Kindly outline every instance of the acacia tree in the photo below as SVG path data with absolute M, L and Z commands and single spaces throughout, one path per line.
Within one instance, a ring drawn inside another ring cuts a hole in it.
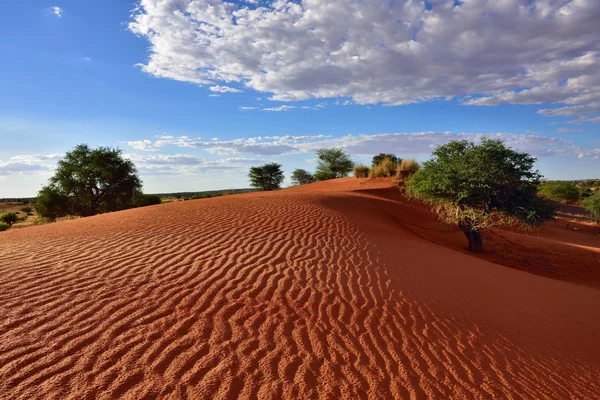
M 323 180 L 334 179 L 348 176 L 350 172 L 352 172 L 354 164 L 347 153 L 344 152 L 342 148 L 322 148 L 317 151 L 318 164 L 316 169 L 315 178 L 320 181 Z
M 250 168 L 249 177 L 251 186 L 261 190 L 268 191 L 280 189 L 284 178 L 280 163 L 269 163 L 261 166 Z
M 315 182 L 315 179 L 313 175 L 307 171 L 303 169 L 297 169 L 293 171 L 291 178 L 292 184 L 298 186 L 296 185 L 300 185 L 309 184 Z
M 47 186 L 43 187 L 39 193 L 36 202 L 36 209 L 42 217 L 54 220 L 58 217 L 68 215 L 89 216 L 104 212 L 114 211 L 132 207 L 134 196 L 141 193 L 141 182 L 137 175 L 137 171 L 132 161 L 122 157 L 122 150 L 103 147 L 92 149 L 86 144 L 82 144 L 75 147 L 73 151 L 66 153 L 65 157 L 58 162 L 57 170 Z
M 19 221 L 19 218 L 17 214 L 13 212 L 0 216 L 0 222 L 2 222 L 6 224 L 10 227 L 12 227 L 15 223 Z
M 504 145 L 501 141 L 484 138 L 479 145 L 465 141 L 454 141 L 438 147 L 433 153 L 433 158 L 423 163 L 423 168 L 408 181 L 406 189 L 409 194 L 431 203 L 440 218 L 449 223 L 456 223 L 466 236 L 469 242 L 469 250 L 475 252 L 483 251 L 483 241 L 480 229 L 496 225 L 517 223 L 527 227 L 537 226 L 555 213 L 554 207 L 536 194 L 541 175 L 534 167 L 536 159 L 525 153 L 519 153 Z

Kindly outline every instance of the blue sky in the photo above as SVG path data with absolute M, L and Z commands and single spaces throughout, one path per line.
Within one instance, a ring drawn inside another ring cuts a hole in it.
M 374 153 L 391 151 L 405 157 L 427 158 L 434 146 L 452 139 L 476 139 L 490 134 L 537 156 L 539 170 L 549 179 L 600 178 L 600 32 L 595 25 L 600 15 L 600 6 L 596 0 L 565 2 L 506 0 L 501 8 L 494 1 L 437 1 L 426 4 L 416 1 L 330 1 L 225 3 L 220 1 L 183 0 L 103 1 L 22 1 L 5 3 L 0 24 L 0 168 L 0 197 L 33 196 L 51 175 L 56 159 L 79 143 L 120 148 L 137 163 L 146 192 L 190 191 L 247 187 L 247 168 L 269 160 L 282 163 L 287 176 L 296 168 L 315 169 L 314 150 L 322 146 L 343 146 L 356 161 L 367 162 Z

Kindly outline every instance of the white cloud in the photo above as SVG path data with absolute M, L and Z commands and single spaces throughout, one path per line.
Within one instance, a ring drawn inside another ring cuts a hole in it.
M 185 154 L 163 155 L 139 155 L 129 154 L 125 156 L 130 158 L 135 164 L 141 176 L 174 175 L 190 175 L 215 171 L 238 171 L 247 169 L 249 165 L 264 163 L 264 159 L 237 157 L 208 161 L 193 155 Z
M 294 106 L 283 105 L 275 107 L 262 108 L 261 111 L 272 112 L 285 112 L 297 108 Z
M 203 84 L 237 83 L 260 92 L 271 93 L 271 99 L 288 102 L 316 98 L 346 98 L 347 103 L 400 105 L 437 99 L 463 99 L 466 105 L 533 104 L 554 103 L 570 106 L 584 106 L 600 101 L 600 2 L 596 0 L 464 0 L 439 0 L 426 2 L 414 0 L 329 0 L 277 1 L 248 6 L 220 0 L 141 0 L 129 26 L 131 31 L 146 38 L 150 44 L 150 59 L 140 67 L 153 76 Z
M 52 154 L 48 155 L 19 155 L 9 158 L 8 161 L 4 162 L 0 159 L 0 177 L 4 177 L 9 175 L 26 174 L 34 174 L 48 172 L 54 170 L 57 160 L 63 156 L 62 154 Z
M 241 90 L 226 86 L 221 86 L 217 85 L 215 86 L 211 86 L 209 89 L 214 92 L 223 93 L 238 93 L 243 91 Z
M 60 18 L 62 17 L 63 9 L 57 6 L 53 6 L 46 9 L 46 10 L 48 13 L 57 17 Z
M 366 135 L 350 135 L 334 138 L 325 135 L 297 136 L 290 135 L 243 138 L 220 141 L 216 140 L 208 141 L 186 137 L 170 137 L 171 139 L 160 139 L 154 142 L 150 141 L 150 147 L 156 149 L 170 145 L 180 147 L 201 149 L 207 152 L 215 154 L 252 154 L 262 156 L 275 156 L 288 154 L 313 153 L 320 147 L 342 147 L 351 154 L 357 156 L 370 156 L 382 152 L 390 152 L 405 156 L 428 156 L 436 146 L 452 140 L 463 140 L 478 141 L 485 137 L 503 140 L 506 144 L 519 150 L 527 152 L 537 157 L 562 156 L 578 156 L 583 153 L 585 157 L 596 157 L 599 149 L 591 148 L 585 148 L 574 142 L 561 138 L 547 137 L 537 134 L 515 134 L 509 133 L 475 134 L 444 132 L 415 132 L 413 133 L 397 133 Z

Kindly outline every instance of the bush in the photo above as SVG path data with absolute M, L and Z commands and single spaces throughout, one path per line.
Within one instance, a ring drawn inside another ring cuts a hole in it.
M 369 175 L 370 171 L 369 167 L 363 164 L 358 164 L 354 166 L 353 174 L 355 178 L 367 178 Z
M 22 207 L 20 210 L 28 215 L 30 215 L 32 212 L 33 211 L 31 207 L 27 206 L 26 207 Z
M 401 161 L 402 160 L 393 154 L 387 153 L 381 153 L 373 157 L 372 162 L 372 167 L 374 167 L 380 164 L 383 160 L 387 158 L 391 159 L 392 162 L 396 164 L 400 164 Z
M 0 217 L 0 221 L 5 224 L 6 224 L 10 227 L 15 223 L 19 221 L 20 219 L 16 213 L 8 213 L 1 216 Z
M 579 190 L 575 183 L 569 182 L 548 182 L 541 185 L 539 189 L 540 194 L 549 199 L 553 201 L 565 203 L 572 203 L 578 201 L 580 196 Z
M 313 183 L 315 182 L 315 179 L 313 175 L 307 171 L 303 169 L 297 169 L 293 171 L 291 179 L 293 185 L 295 186 Z
M 5 231 L 11 228 L 12 227 L 8 224 L 1 222 L 0 223 L 0 232 Z
M 406 179 L 413 175 L 418 171 L 419 171 L 420 167 L 419 163 L 414 159 L 405 159 L 401 161 L 400 165 L 397 169 L 396 178 L 399 179 Z
M 371 168 L 369 176 L 373 178 L 384 177 L 392 177 L 396 174 L 397 164 L 392 158 L 386 156 L 378 163 Z
M 483 138 L 479 145 L 465 141 L 452 141 L 445 145 L 439 146 L 433 153 L 433 158 L 425 162 L 422 169 L 415 174 L 407 183 L 406 188 L 408 194 L 432 204 L 439 218 L 448 223 L 457 224 L 469 241 L 469 250 L 476 252 L 483 251 L 483 242 L 480 230 L 489 226 L 520 224 L 524 226 L 536 226 L 555 214 L 554 207 L 536 194 L 541 176 L 538 171 L 533 169 L 536 159 L 525 153 L 519 153 L 506 146 L 500 141 Z
M 588 211 L 592 217 L 600 219 L 600 191 L 596 191 L 594 194 L 586 198 L 582 203 L 586 208 L 587 212 Z
M 153 205 L 161 204 L 162 202 L 160 196 L 151 194 L 144 194 L 141 193 L 134 195 L 133 202 L 133 206 L 136 207 L 143 207 Z

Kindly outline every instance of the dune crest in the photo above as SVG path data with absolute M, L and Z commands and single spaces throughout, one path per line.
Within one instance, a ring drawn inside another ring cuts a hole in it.
M 51 398 L 71 399 L 154 398 L 341 398 L 600 398 L 600 289 L 517 271 L 431 242 L 424 227 L 411 227 L 392 212 L 398 199 L 387 196 L 388 181 L 343 179 L 270 193 L 255 193 L 162 205 L 0 233 L 0 397 L 14 399 Z

